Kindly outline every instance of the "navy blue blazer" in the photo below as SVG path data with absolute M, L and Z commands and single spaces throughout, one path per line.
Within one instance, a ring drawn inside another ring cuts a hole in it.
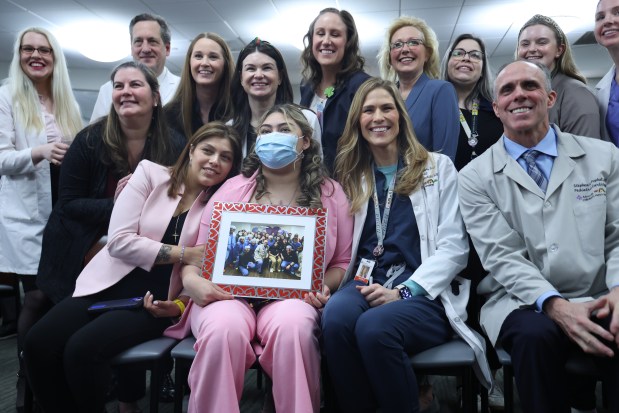
M 342 85 L 336 88 L 332 97 L 328 98 L 323 112 L 321 121 L 322 129 L 322 146 L 324 157 L 324 162 L 331 173 L 334 169 L 334 164 L 338 141 L 342 134 L 345 126 L 348 114 L 354 95 L 361 84 L 371 76 L 362 71 L 353 74 L 344 81 Z M 315 94 L 310 82 L 305 82 L 301 87 L 301 98 L 300 105 L 306 107 L 310 106 Z
M 446 81 L 430 79 L 424 72 L 414 85 L 405 102 L 406 108 L 413 125 L 417 139 L 427 150 L 441 153 L 450 157 L 454 162 L 457 149 L 460 126 L 458 102 L 456 93 L 452 84 Z

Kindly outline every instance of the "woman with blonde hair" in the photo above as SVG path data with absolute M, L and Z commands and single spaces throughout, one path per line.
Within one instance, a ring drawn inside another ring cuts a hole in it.
M 326 304 L 322 320 L 324 346 L 328 367 L 341 409 L 346 412 L 373 412 L 378 408 L 384 412 L 418 412 L 420 408 L 419 385 L 409 361 L 409 356 L 450 341 L 455 331 L 475 349 L 479 365 L 485 369 L 484 383 L 491 381 L 482 343 L 464 323 L 469 284 L 451 284 L 467 262 L 468 244 L 458 205 L 457 190 L 457 173 L 450 159 L 444 155 L 429 152 L 417 141 L 398 90 L 392 82 L 373 77 L 362 84 L 353 100 L 344 133 L 339 142 L 336 163 L 336 175 L 351 203 L 350 213 L 354 215 L 352 259 L 339 289 Z
M 324 289 L 322 294 L 309 294 L 304 301 L 296 299 L 272 300 L 235 298 L 220 287 L 203 277 L 200 266 L 186 264 L 181 274 L 185 291 L 193 300 L 181 322 L 167 331 L 168 335 L 180 338 L 192 332 L 196 339 L 196 356 L 191 368 L 188 381 L 191 388 L 188 412 L 238 412 L 245 373 L 257 359 L 251 342 L 258 342 L 263 350 L 258 360 L 263 369 L 272 379 L 275 410 L 279 412 L 316 413 L 320 410 L 320 381 L 319 310 L 328 300 L 331 292 L 337 289 L 350 261 L 352 222 L 346 197 L 338 183 L 328 178 L 322 160 L 318 143 L 311 138 L 312 130 L 302 111 L 294 104 L 282 104 L 269 109 L 260 122 L 254 151 L 245 159 L 241 175 L 227 181 L 210 200 L 203 213 L 197 243 L 201 244 L 207 242 L 214 202 L 237 202 L 285 206 L 319 207 L 328 209 L 329 223 L 326 233 L 324 264 Z
M 549 112 L 549 121 L 557 125 L 561 131 L 596 138 L 601 138 L 600 117 L 595 95 L 587 86 L 586 79 L 575 64 L 570 45 L 564 32 L 552 18 L 537 13 L 523 25 L 519 32 L 517 48 L 515 54 L 516 58 L 540 63 L 544 65 L 551 71 L 552 78 L 551 87 L 557 94 L 556 102 Z
M 192 41 L 188 48 L 178 88 L 173 98 L 164 108 L 168 124 L 171 128 L 187 137 L 191 136 L 199 128 L 210 121 L 219 120 L 225 122 L 233 117 L 233 106 L 231 96 L 231 87 L 234 74 L 234 61 L 230 50 L 225 40 L 215 33 L 206 32 L 198 34 Z
M 384 42 L 378 55 L 379 68 L 383 78 L 395 82 L 402 98 L 405 102 L 405 106 L 412 123 L 417 140 L 429 151 L 436 151 L 448 156 L 454 161 L 458 143 L 459 125 L 459 116 L 457 98 L 454 88 L 450 83 L 439 79 L 440 74 L 438 41 L 434 32 L 424 20 L 415 17 L 401 16 L 391 23 L 387 30 Z
M 72 91 L 64 54 L 56 38 L 44 28 L 31 27 L 21 31 L 17 36 L 8 76 L 0 90 L 0 272 L 15 274 L 21 279 L 25 293 L 24 305 L 20 314 L 18 324 L 18 350 L 22 345 L 25 334 L 50 304 L 36 287 L 36 277 L 42 245 L 43 231 L 58 195 L 59 171 L 70 142 L 82 126 L 80 111 Z

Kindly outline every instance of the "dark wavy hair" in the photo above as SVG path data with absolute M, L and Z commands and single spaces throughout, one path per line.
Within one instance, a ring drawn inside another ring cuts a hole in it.
M 299 180 L 299 194 L 296 200 L 299 206 L 318 208 L 322 208 L 321 195 L 321 186 L 328 177 L 328 173 L 322 161 L 320 145 L 312 137 L 313 130 L 304 115 L 300 106 L 295 104 L 282 104 L 274 106 L 264 114 L 259 124 L 263 124 L 267 117 L 274 113 L 281 113 L 288 123 L 294 123 L 300 128 L 303 136 L 310 141 L 310 146 L 302 152 L 304 156 L 301 162 Z M 255 198 L 259 199 L 269 192 L 262 172 L 260 159 L 253 149 L 243 161 L 241 173 L 246 177 L 251 177 L 257 170 L 256 183 Z
M 232 167 L 227 177 L 218 185 L 211 189 L 211 194 L 227 179 L 238 174 L 240 168 L 242 157 L 242 152 L 241 141 L 236 131 L 232 127 L 225 124 L 220 121 L 214 121 L 205 124 L 201 127 L 192 135 L 175 164 L 170 169 L 170 173 L 171 177 L 168 192 L 168 196 L 173 198 L 177 195 L 181 187 L 186 181 L 188 173 L 191 152 L 203 141 L 213 138 L 228 140 L 233 150 L 233 160 Z
M 479 44 L 482 55 L 482 68 L 481 75 L 470 94 L 465 98 L 465 104 L 467 105 L 472 102 L 474 98 L 482 97 L 491 103 L 493 99 L 493 93 L 492 89 L 493 81 L 493 75 L 486 52 L 486 48 L 482 39 L 471 34 L 460 34 L 454 41 L 446 52 L 441 65 L 441 78 L 451 83 L 455 83 L 449 78 L 448 67 L 449 61 L 452 57 L 451 54 L 458 44 L 464 40 L 473 40 Z
M 359 38 L 355 22 L 353 17 L 347 10 L 339 10 L 335 8 L 324 8 L 311 23 L 307 32 L 304 37 L 305 48 L 301 56 L 301 61 L 303 66 L 302 75 L 305 83 L 309 83 L 314 91 L 320 83 L 322 79 L 322 69 L 313 54 L 313 38 L 315 23 L 324 13 L 332 13 L 338 15 L 346 26 L 347 30 L 347 39 L 343 58 L 340 70 L 336 77 L 336 89 L 341 86 L 342 82 L 354 73 L 364 70 L 365 60 L 361 54 L 359 43 Z
M 249 105 L 248 96 L 241 84 L 241 75 L 245 58 L 252 53 L 257 52 L 267 55 L 275 61 L 281 81 L 276 93 L 275 104 L 292 103 L 294 99 L 294 95 L 284 59 L 280 51 L 269 42 L 256 37 L 243 48 L 239 54 L 236 65 L 232 82 L 232 100 L 235 110 L 235 115 L 233 125 L 241 137 L 242 142 L 246 141 L 250 126 L 251 118 L 251 109 Z

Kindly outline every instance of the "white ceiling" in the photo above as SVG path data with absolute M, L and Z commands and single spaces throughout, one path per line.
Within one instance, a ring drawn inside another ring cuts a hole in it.
M 134 15 L 145 12 L 160 14 L 167 20 L 172 30 L 172 48 L 167 67 L 179 74 L 189 42 L 198 32 L 211 31 L 220 34 L 229 44 L 235 57 L 243 46 L 257 36 L 269 41 L 279 48 L 285 57 L 291 79 L 296 84 L 300 79 L 299 49 L 291 43 L 300 44 L 302 36 L 311 21 L 323 7 L 334 7 L 350 11 L 355 18 L 359 30 L 362 50 L 367 62 L 367 71 L 377 75 L 376 55 L 383 39 L 385 29 L 393 19 L 400 15 L 410 15 L 424 18 L 436 32 L 440 43 L 442 55 L 452 39 L 462 33 L 474 33 L 485 40 L 491 61 L 495 68 L 512 59 L 518 31 L 525 20 L 537 13 L 553 16 L 566 31 L 573 26 L 568 35 L 571 44 L 592 27 L 597 0 L 341 0 L 322 1 L 289 0 L 0 0 L 0 61 L 10 61 L 15 34 L 24 27 L 36 25 L 55 31 L 72 22 L 89 19 L 120 23 L 128 29 L 128 23 Z M 597 45 L 573 46 L 578 67 L 590 78 L 601 78 L 611 65 L 606 50 Z M 64 50 L 71 70 L 111 70 L 117 63 L 95 63 L 73 50 Z M 79 34 L 88 38 L 89 32 Z

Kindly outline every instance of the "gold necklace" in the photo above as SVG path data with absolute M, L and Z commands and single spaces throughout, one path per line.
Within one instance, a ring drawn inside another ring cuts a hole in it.
M 285 206 L 284 203 L 281 199 L 278 205 L 279 206 L 284 206 L 289 207 L 294 200 L 299 188 L 298 184 L 290 200 Z M 272 200 L 269 192 L 265 192 L 265 194 L 271 205 L 276 205 Z

